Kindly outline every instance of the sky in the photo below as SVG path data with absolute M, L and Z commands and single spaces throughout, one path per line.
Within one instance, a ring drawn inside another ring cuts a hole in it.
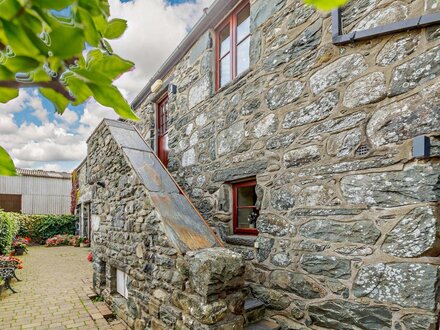
M 85 142 L 99 122 L 104 118 L 118 118 L 110 108 L 102 107 L 92 99 L 83 105 L 75 107 L 69 105 L 62 116 L 56 114 L 51 103 L 37 93 L 37 89 L 21 89 L 19 97 L 5 104 L 0 104 L 0 145 L 8 151 L 14 160 L 16 167 L 71 172 L 86 156 L 87 147 Z M 209 7 L 213 0 L 109 0 L 112 17 L 125 18 L 128 22 L 128 28 L 121 38 L 110 42 L 115 53 L 135 63 L 135 69 L 121 76 L 115 83 L 128 101 L 132 101 L 201 16 L 204 8 Z

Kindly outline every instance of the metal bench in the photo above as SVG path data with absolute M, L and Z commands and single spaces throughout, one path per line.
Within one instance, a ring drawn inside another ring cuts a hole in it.
M 6 289 L 10 289 L 13 293 L 18 293 L 11 287 L 10 283 L 11 279 L 15 278 L 17 281 L 21 281 L 16 275 L 15 270 L 18 268 L 19 264 L 17 261 L 11 260 L 0 260 L 0 278 L 4 280 Z

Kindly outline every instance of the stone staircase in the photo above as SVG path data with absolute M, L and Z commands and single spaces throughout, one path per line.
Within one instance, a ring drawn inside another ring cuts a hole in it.
M 266 309 L 265 304 L 261 301 L 257 299 L 253 298 L 248 298 L 245 302 L 245 320 L 246 324 L 244 330 L 280 330 L 281 328 L 276 322 L 264 318 Z

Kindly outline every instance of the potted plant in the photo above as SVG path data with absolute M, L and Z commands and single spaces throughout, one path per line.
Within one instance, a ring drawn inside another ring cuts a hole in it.
M 24 243 L 19 241 L 15 241 L 13 244 L 14 250 L 14 255 L 19 256 L 25 254 L 23 253 L 27 251 L 26 243 L 25 245 Z
M 90 245 L 88 240 L 86 239 L 88 238 L 83 237 L 81 238 L 80 247 L 84 248 L 85 247 L 89 247 Z
M 18 256 L 22 255 L 26 252 L 27 254 L 27 247 L 29 243 L 27 239 L 23 239 L 23 238 L 18 237 L 14 240 L 13 245 L 14 251 L 14 255 L 18 255 Z

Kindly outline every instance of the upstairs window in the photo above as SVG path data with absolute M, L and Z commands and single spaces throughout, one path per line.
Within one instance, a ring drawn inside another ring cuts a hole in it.
M 222 87 L 248 69 L 250 62 L 250 57 L 249 53 L 250 47 L 250 6 L 248 0 L 237 7 L 225 21 L 221 24 L 216 33 L 217 37 L 217 74 L 216 85 L 217 89 Z
M 240 234 L 257 235 L 256 222 L 259 213 L 256 207 L 257 198 L 256 191 L 256 180 L 248 180 L 250 181 L 241 182 L 232 184 L 233 200 L 233 224 L 234 234 Z

